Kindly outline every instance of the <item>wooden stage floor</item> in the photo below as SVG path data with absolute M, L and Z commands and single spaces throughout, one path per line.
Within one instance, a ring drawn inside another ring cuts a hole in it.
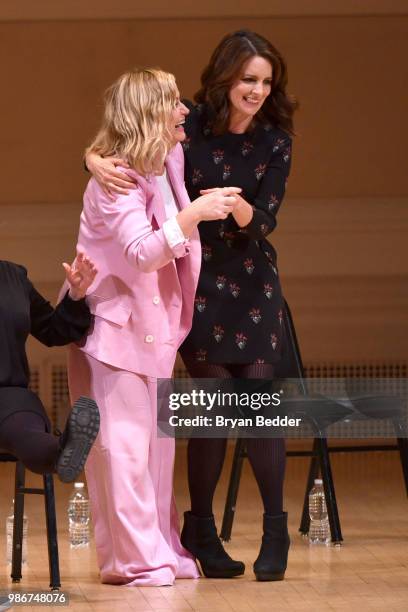
M 408 611 L 408 500 L 405 493 L 398 455 L 393 452 L 338 454 L 332 457 L 338 502 L 345 541 L 343 547 L 311 547 L 297 532 L 308 462 L 307 458 L 289 458 L 287 466 L 286 499 L 292 543 L 286 580 L 273 583 L 257 583 L 252 572 L 252 564 L 258 553 L 261 531 L 261 504 L 253 476 L 246 462 L 231 542 L 226 545 L 232 557 L 245 561 L 247 567 L 245 576 L 231 580 L 179 580 L 174 587 L 127 588 L 99 584 L 93 544 L 89 549 L 70 550 L 67 539 L 67 500 L 72 487 L 56 482 L 62 588 L 70 594 L 70 609 L 80 612 L 97 611 L 115 612 L 190 611 L 213 612 L 348 611 Z M 12 585 L 24 591 L 47 589 L 49 580 L 43 506 L 42 498 L 27 495 L 26 511 L 29 519 L 28 560 L 20 585 Z M 11 501 L 14 469 L 13 464 L 0 464 L 0 590 L 9 590 L 12 586 L 9 576 L 10 570 L 5 564 L 5 522 Z M 177 450 L 176 473 L 176 495 L 180 512 L 188 507 L 185 461 L 185 446 L 181 443 Z M 231 458 L 231 448 L 217 493 L 215 507 L 217 517 L 220 525 Z M 22 611 L 42 609 L 24 605 Z M 37 476 L 30 476 L 29 482 L 35 484 Z M 68 608 L 52 607 L 52 611 Z

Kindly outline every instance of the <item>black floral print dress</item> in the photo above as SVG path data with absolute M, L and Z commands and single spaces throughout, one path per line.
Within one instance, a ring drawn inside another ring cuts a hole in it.
M 252 131 L 241 134 L 227 133 L 220 136 L 213 135 L 208 125 L 205 108 L 187 103 L 190 109 L 185 126 L 186 138 L 183 144 L 185 155 L 185 182 L 191 201 L 200 196 L 200 189 L 227 186 L 242 187 L 242 197 L 253 206 L 254 214 L 248 226 L 240 229 L 231 214 L 225 221 L 200 222 L 199 229 L 202 246 L 202 266 L 196 295 L 192 330 L 182 345 L 180 352 L 185 362 L 195 361 L 222 364 L 275 363 L 280 360 L 284 341 L 283 326 L 283 301 L 278 273 L 276 252 L 266 237 L 276 228 L 276 216 L 283 198 L 291 161 L 291 139 L 288 134 L 272 126 L 257 126 Z

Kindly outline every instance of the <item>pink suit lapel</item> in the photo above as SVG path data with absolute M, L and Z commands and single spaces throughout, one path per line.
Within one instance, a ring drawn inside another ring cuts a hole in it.
M 166 161 L 166 167 L 168 174 L 174 193 L 176 201 L 181 211 L 185 207 L 190 204 L 189 198 L 184 186 L 184 171 L 183 167 L 177 167 L 180 165 L 178 159 L 170 155 Z
M 176 202 L 180 210 L 191 204 L 184 185 L 184 169 L 180 161 L 174 154 L 170 153 L 167 158 L 165 164 L 168 176 L 172 187 Z M 146 210 L 149 221 L 151 222 L 153 215 L 161 228 L 166 219 L 165 207 L 157 180 L 155 176 L 150 176 L 152 177 L 139 179 L 141 185 L 145 188 L 148 198 Z

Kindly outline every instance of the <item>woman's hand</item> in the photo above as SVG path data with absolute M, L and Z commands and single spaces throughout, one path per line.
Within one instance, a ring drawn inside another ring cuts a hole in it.
M 66 273 L 66 280 L 70 286 L 69 293 L 70 298 L 76 301 L 85 297 L 87 290 L 94 280 L 96 275 L 97 271 L 92 261 L 83 253 L 78 253 L 78 254 L 71 266 L 65 262 L 62 264 Z
M 200 217 L 199 221 L 208 221 L 221 219 L 225 219 L 229 214 L 233 212 L 238 200 L 241 189 L 234 187 L 226 187 L 222 188 L 216 188 L 204 190 L 201 191 L 202 195 L 193 202 L 192 205 L 197 207 Z
M 130 167 L 128 163 L 123 159 L 114 157 L 108 157 L 104 158 L 97 154 L 92 152 L 88 152 L 85 157 L 86 165 L 88 169 L 95 178 L 103 190 L 110 198 L 114 198 L 114 194 L 122 194 L 127 195 L 130 189 L 136 188 L 137 186 L 133 179 L 123 172 L 116 170 L 116 166 L 122 166 L 126 168 Z
M 229 214 L 233 211 L 236 204 L 236 199 L 241 191 L 241 188 L 229 187 L 227 188 L 217 189 L 201 196 L 192 202 L 190 206 L 185 207 L 176 217 L 178 223 L 185 237 L 189 237 L 193 231 L 201 221 L 209 221 L 221 219 L 226 219 Z
M 235 203 L 234 208 L 231 212 L 236 222 L 241 228 L 247 226 L 251 221 L 253 217 L 253 207 L 247 202 L 243 199 L 241 195 L 236 194 L 235 199 Z M 222 188 L 214 188 L 202 190 L 199 192 L 204 195 L 208 194 L 215 193 L 219 191 L 223 192 L 227 187 Z

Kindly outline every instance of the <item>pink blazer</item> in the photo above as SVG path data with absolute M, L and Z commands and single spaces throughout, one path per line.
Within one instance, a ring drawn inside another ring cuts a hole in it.
M 170 248 L 161 228 L 165 220 L 165 208 L 155 176 L 145 178 L 132 171 L 138 182 L 138 188 L 120 196 L 113 202 L 105 195 L 95 179 L 91 178 L 85 191 L 83 211 L 81 215 L 77 249 L 82 250 L 94 261 L 98 269 L 96 278 L 88 293 L 87 300 L 95 322 L 81 346 L 81 350 L 101 361 L 124 370 L 155 377 L 170 377 L 178 348 L 191 328 L 195 293 L 200 269 L 201 253 L 198 231 L 194 232 L 187 243 Z M 180 209 L 189 205 L 190 201 L 184 185 L 184 159 L 181 146 L 179 143 L 166 158 L 167 173 Z

